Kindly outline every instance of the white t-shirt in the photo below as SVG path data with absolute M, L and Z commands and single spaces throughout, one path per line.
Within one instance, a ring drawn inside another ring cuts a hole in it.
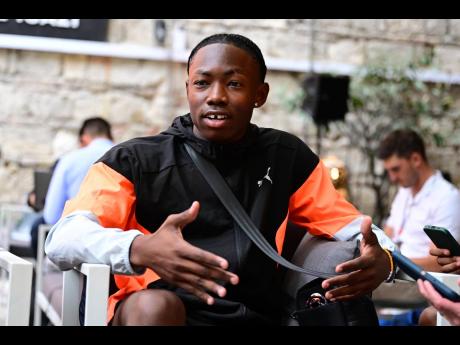
M 448 229 L 458 242 L 460 239 L 460 192 L 455 186 L 444 179 L 438 170 L 425 183 L 420 191 L 413 198 L 411 188 L 404 188 L 400 187 L 392 204 L 391 212 L 386 224 L 393 229 L 393 241 L 401 243 L 400 249 L 402 254 L 408 257 L 415 258 L 425 257 L 429 255 L 429 249 L 432 242 L 422 229 L 426 225 L 431 225 L 440 226 Z

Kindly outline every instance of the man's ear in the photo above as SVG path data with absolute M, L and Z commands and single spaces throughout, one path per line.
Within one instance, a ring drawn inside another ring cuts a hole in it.
M 189 83 L 187 79 L 185 83 L 186 89 L 186 93 L 188 97 L 188 87 Z
M 261 106 L 266 102 L 269 92 L 269 84 L 267 83 L 262 83 L 258 88 L 255 101 L 255 102 L 259 108 Z
M 410 157 L 410 159 L 412 163 L 415 167 L 419 167 L 423 162 L 424 161 L 421 155 L 417 152 L 413 152 Z
M 81 148 L 82 147 L 85 147 L 90 144 L 93 139 L 90 135 L 85 133 L 86 134 L 82 134 L 79 139 Z

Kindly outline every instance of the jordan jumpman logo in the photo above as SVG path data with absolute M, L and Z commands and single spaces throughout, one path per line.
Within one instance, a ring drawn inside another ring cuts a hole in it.
M 273 183 L 273 182 L 269 175 L 269 174 L 271 167 L 268 167 L 266 175 L 260 180 L 258 181 L 258 185 L 260 188 L 262 184 L 264 179 L 267 179 L 272 185 Z

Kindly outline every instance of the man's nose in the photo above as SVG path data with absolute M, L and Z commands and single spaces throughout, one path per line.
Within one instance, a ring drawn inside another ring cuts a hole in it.
M 225 88 L 222 84 L 218 83 L 215 83 L 211 88 L 207 99 L 207 103 L 209 104 L 216 105 L 227 104 L 228 100 L 228 97 Z

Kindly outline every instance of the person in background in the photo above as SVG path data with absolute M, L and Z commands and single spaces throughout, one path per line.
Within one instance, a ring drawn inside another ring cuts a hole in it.
M 46 197 L 44 209 L 44 219 L 46 224 L 55 224 L 61 216 L 66 201 L 74 197 L 77 193 L 83 180 L 92 164 L 114 145 L 110 124 L 104 119 L 99 117 L 85 119 L 79 131 L 79 135 L 80 149 L 74 151 L 67 154 L 60 159 L 55 168 L 49 186 Z
M 35 212 L 33 215 L 34 219 L 30 227 L 30 243 L 29 247 L 24 253 L 16 253 L 21 256 L 31 256 L 35 258 L 37 257 L 38 230 L 40 225 L 45 224 L 45 221 L 43 215 L 44 201 L 46 196 L 37 196 L 36 190 L 37 186 L 34 186 L 34 189 L 27 194 L 27 205 L 32 208 Z M 65 131 L 59 131 L 54 138 L 52 146 L 54 164 L 49 168 L 49 173 L 52 175 L 60 158 L 61 157 L 69 152 L 78 148 L 78 141 L 75 135 Z M 42 197 L 44 200 L 37 200 L 37 197 Z
M 434 169 L 428 161 L 423 140 L 416 132 L 410 129 L 399 129 L 388 134 L 381 143 L 378 152 L 378 157 L 383 160 L 383 164 L 392 183 L 398 184 L 399 188 L 391 206 L 391 211 L 384 228 L 385 232 L 400 246 L 401 253 L 411 259 L 418 265 L 429 271 L 440 271 L 441 268 L 437 262 L 436 258 L 429 253 L 430 249 L 435 247 L 423 230 L 424 225 L 434 225 L 447 228 L 456 239 L 460 241 L 460 193 L 457 187 L 445 180 L 440 171 Z
M 75 196 L 82 181 L 92 163 L 105 153 L 109 149 L 113 146 L 113 139 L 110 124 L 104 119 L 100 117 L 92 117 L 83 121 L 78 133 L 78 140 L 79 148 L 61 155 L 54 154 L 58 157 L 51 168 L 52 176 L 48 189 L 42 214 L 34 223 L 31 228 L 31 246 L 34 257 L 37 257 L 38 233 L 38 229 L 41 224 L 49 224 L 53 225 L 59 219 L 64 208 L 65 202 Z M 60 143 L 59 147 L 55 148 L 54 152 L 63 152 L 62 150 L 68 147 L 67 140 L 63 143 L 62 140 L 55 143 Z M 28 202 L 33 201 L 33 196 L 29 195 Z
M 389 217 L 386 222 L 384 229 L 388 236 L 400 247 L 401 253 L 409 258 L 415 263 L 428 271 L 440 271 L 441 267 L 437 262 L 436 257 L 430 254 L 430 249 L 436 248 L 423 230 L 424 225 L 435 225 L 447 228 L 457 240 L 460 239 L 460 193 L 456 187 L 445 179 L 442 173 L 431 166 L 426 155 L 424 142 L 418 133 L 410 129 L 398 129 L 388 134 L 379 145 L 378 156 L 382 161 L 391 182 L 399 185 L 398 191 L 392 203 Z M 418 325 L 423 308 L 417 308 L 388 320 L 381 320 L 381 325 Z
M 53 163 L 49 169 L 50 174 L 52 174 L 60 158 L 65 154 L 78 148 L 78 144 L 75 135 L 71 133 L 64 131 L 59 131 L 56 135 L 53 141 L 52 147 L 53 157 Z M 27 198 L 27 205 L 35 211 L 40 213 L 43 209 L 43 204 L 36 201 L 35 185 L 34 189 L 28 193 Z

